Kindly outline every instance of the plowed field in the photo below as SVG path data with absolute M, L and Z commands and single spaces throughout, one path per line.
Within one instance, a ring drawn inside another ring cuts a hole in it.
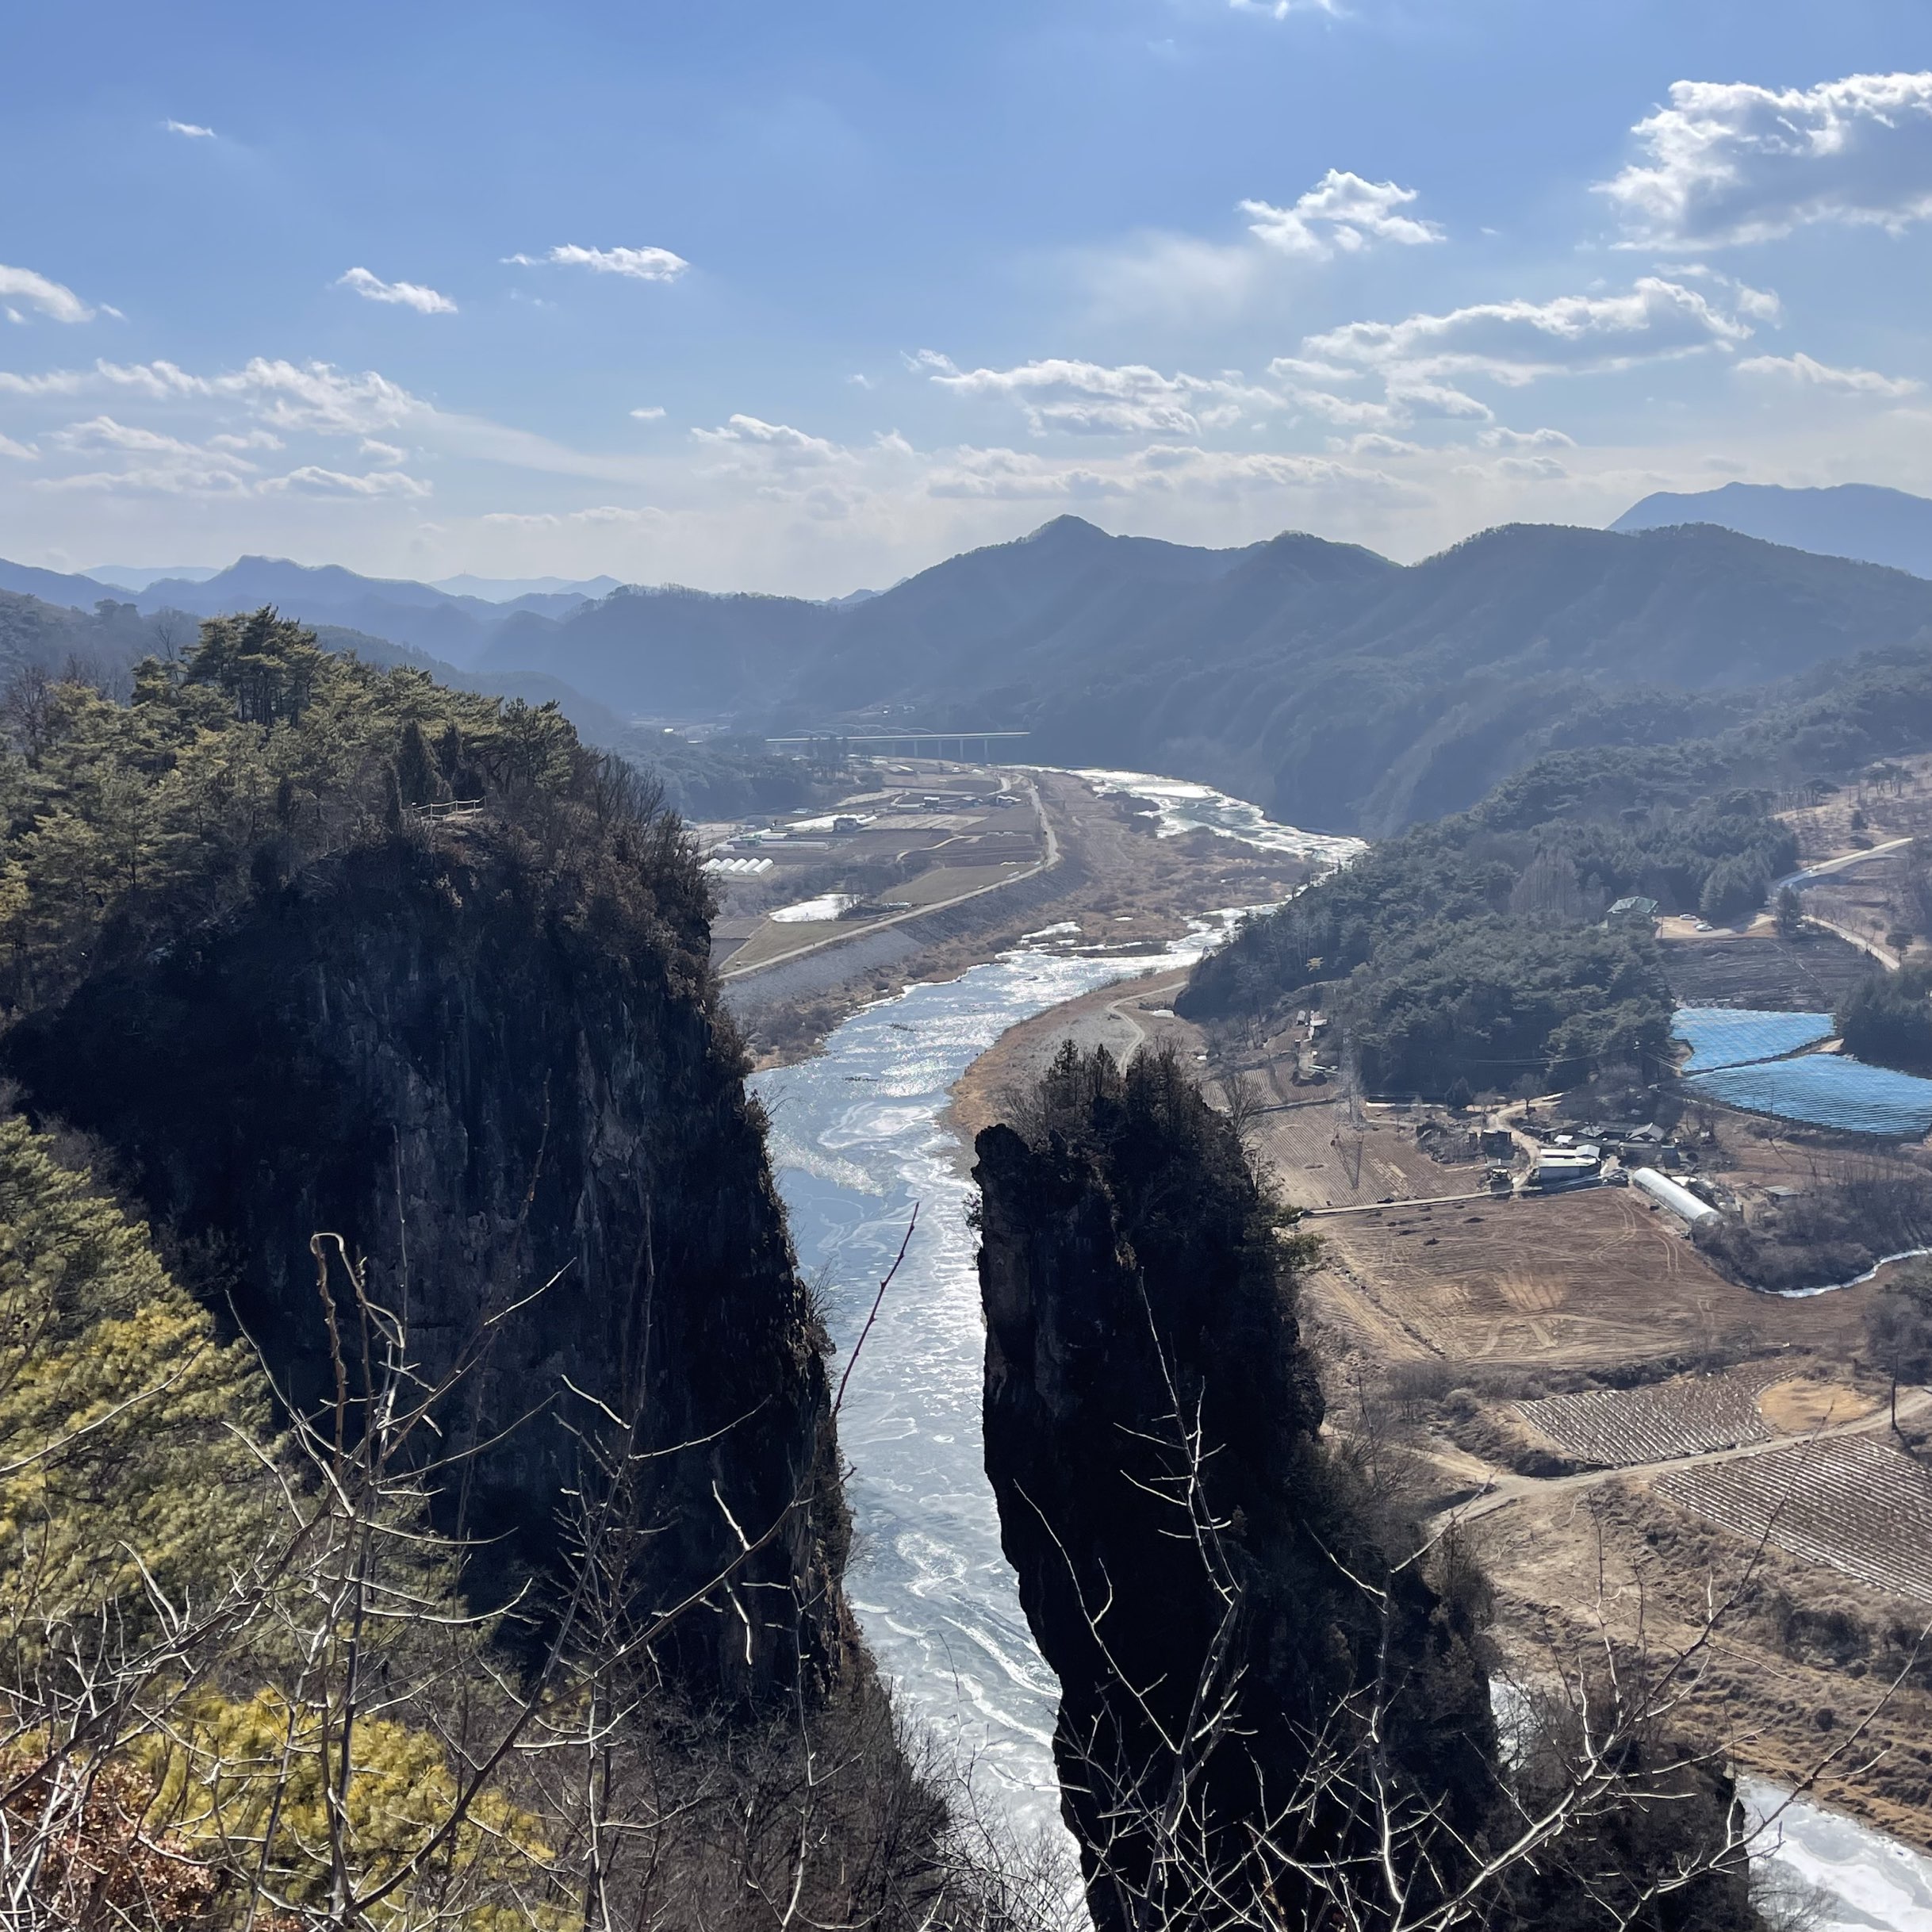
M 1932 1474 L 1910 1458 L 1869 1436 L 1853 1436 L 1767 1451 L 1761 1455 L 1673 1472 L 1657 1478 L 1654 1490 L 1669 1500 L 1749 1538 L 1765 1536 L 1790 1554 L 1921 1603 L 1932 1605 Z
M 1773 1367 L 1675 1379 L 1630 1390 L 1600 1390 L 1551 1397 L 1515 1405 L 1520 1416 L 1577 1459 L 1609 1468 L 1657 1462 L 1769 1439 L 1773 1433 L 1756 1405 L 1759 1388 L 1777 1372 Z

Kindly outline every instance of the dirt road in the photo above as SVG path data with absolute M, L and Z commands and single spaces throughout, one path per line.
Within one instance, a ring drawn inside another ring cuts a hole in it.
M 1483 1520 L 1518 1501 L 1544 1499 L 1596 1487 L 1614 1480 L 1748 1459 L 1770 1451 L 1805 1443 L 1887 1430 L 1892 1426 L 1888 1409 L 1884 1408 L 1840 1424 L 1793 1432 L 1742 1445 L 1646 1462 L 1589 1470 L 1563 1477 L 1539 1478 L 1510 1474 L 1498 1477 L 1481 1497 L 1445 1512 L 1439 1520 L 1465 1524 Z M 1900 1420 L 1908 1420 L 1932 1409 L 1932 1390 L 1921 1389 L 1901 1396 L 1897 1409 Z

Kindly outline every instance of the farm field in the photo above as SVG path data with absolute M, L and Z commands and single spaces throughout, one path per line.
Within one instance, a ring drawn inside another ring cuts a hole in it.
M 1932 1474 L 1913 1459 L 1871 1436 L 1854 1435 L 1767 1450 L 1762 1454 L 1666 1474 L 1653 1485 L 1657 1494 L 1746 1538 L 1765 1536 L 1790 1554 L 1932 1608 Z
M 1568 1654 L 1597 1647 L 1605 1631 L 1663 1656 L 1695 1640 L 1714 1591 L 1721 1603 L 1748 1570 L 1758 1586 L 1705 1647 L 1686 1717 L 1725 1741 L 1739 1765 L 1788 1784 L 1806 1776 L 1880 1700 L 1909 1654 L 1925 1613 L 1896 1597 L 1718 1526 L 1704 1517 L 1659 1502 L 1642 1475 L 1615 1475 L 1582 1492 L 1554 1485 L 1474 1526 L 1471 1534 L 1498 1590 L 1498 1636 L 1519 1670 L 1531 1678 L 1547 1669 L 1549 1644 Z M 1856 1750 L 1825 1770 L 1819 1798 L 1922 1846 L 1932 1845 L 1932 1698 L 1922 1672 L 1893 1692 Z
M 1837 936 L 1818 932 L 1795 942 L 1783 941 L 1767 926 L 1747 933 L 1663 937 L 1658 948 L 1671 991 L 1679 1005 L 1751 1007 L 1772 1010 L 1830 1010 L 1841 995 L 1869 971 L 1869 956 Z
M 1392 1195 L 1397 1202 L 1480 1190 L 1485 1171 L 1482 1164 L 1447 1165 L 1435 1161 L 1384 1112 L 1370 1109 L 1364 1131 L 1351 1125 L 1346 1105 L 1339 1101 L 1294 1105 L 1279 1112 L 1261 1115 L 1256 1123 L 1257 1145 L 1292 1204 L 1305 1208 L 1368 1205 Z
M 1774 1432 L 1759 1408 L 1760 1389 L 1781 1373 L 1777 1365 L 1762 1363 L 1714 1375 L 1673 1378 L 1666 1382 L 1627 1390 L 1593 1390 L 1516 1403 L 1516 1413 L 1574 1459 L 1609 1468 L 1656 1462 L 1769 1439 Z
M 1311 1305 L 1336 1327 L 1382 1351 L 1490 1366 L 1521 1364 L 1597 1369 L 1714 1350 L 1819 1349 L 1848 1356 L 1855 1351 L 1869 1290 L 1858 1288 L 1804 1302 L 1757 1294 L 1721 1277 L 1667 1218 L 1626 1188 L 1600 1188 L 1552 1197 L 1391 1209 L 1317 1222 L 1328 1259 L 1307 1286 Z

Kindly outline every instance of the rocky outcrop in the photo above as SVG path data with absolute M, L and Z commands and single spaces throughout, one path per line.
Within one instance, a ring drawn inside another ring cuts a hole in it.
M 619 834 L 541 843 L 513 824 L 484 817 L 439 830 L 407 824 L 275 884 L 271 873 L 243 905 L 147 956 L 98 973 L 58 1008 L 28 1018 L 5 1041 L 4 1062 L 36 1114 L 61 1117 L 105 1142 L 191 1278 L 255 1337 L 288 1399 L 312 1407 L 331 1385 L 310 1236 L 328 1229 L 368 1260 L 371 1292 L 407 1316 L 414 1359 L 432 1382 L 500 1319 L 444 1419 L 452 1443 L 477 1454 L 440 1506 L 480 1541 L 472 1588 L 495 1591 L 555 1555 L 560 1514 L 583 1476 L 577 1431 L 611 1432 L 608 1415 L 638 1420 L 639 1608 L 666 1608 L 739 1558 L 733 1583 L 680 1621 L 661 1647 L 667 1668 L 701 1695 L 750 1700 L 831 1671 L 845 1641 L 837 1584 L 846 1538 L 819 1330 L 796 1272 L 734 1034 L 715 1005 L 696 862 L 645 858 Z
M 1298 1924 L 1304 1883 L 1281 1859 L 1256 1856 L 1256 1831 L 1274 1823 L 1309 1862 L 1346 1857 L 1370 1821 L 1351 1811 L 1350 1774 L 1324 1788 L 1317 1760 L 1357 1749 L 1372 1705 L 1386 1732 L 1379 1769 L 1395 1788 L 1441 1802 L 1447 1821 L 1473 1834 L 1493 1792 L 1492 1722 L 1470 1616 L 1409 1569 L 1398 1575 L 1317 1439 L 1323 1401 L 1298 1333 L 1289 1255 L 1229 1122 L 1208 1108 L 1173 1059 L 1142 1057 L 1123 1075 L 1101 1054 L 1083 1062 L 1070 1048 L 1049 1075 L 1025 1133 L 998 1125 L 978 1137 L 983 1240 L 979 1265 L 987 1328 L 985 1455 L 1029 1624 L 1063 1690 L 1055 1743 L 1067 1819 L 1081 1845 L 1090 1904 L 1101 1927 L 1193 1921 L 1213 1890 L 1229 1924 L 1251 1896 L 1257 1923 Z

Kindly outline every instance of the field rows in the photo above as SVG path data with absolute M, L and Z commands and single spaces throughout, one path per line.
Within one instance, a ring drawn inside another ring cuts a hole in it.
M 1748 1538 L 1765 1536 L 1792 1554 L 1922 1603 L 1932 1605 L 1932 1475 L 1907 1456 L 1868 1436 L 1858 1436 L 1791 1445 L 1756 1455 L 1671 1473 L 1656 1481 L 1656 1493 Z
M 1605 1466 L 1622 1466 L 1660 1461 L 1770 1439 L 1773 1433 L 1758 1412 L 1756 1399 L 1763 1377 L 1723 1374 L 1671 1381 L 1626 1390 L 1597 1390 L 1516 1403 L 1518 1414 L 1575 1459 Z

